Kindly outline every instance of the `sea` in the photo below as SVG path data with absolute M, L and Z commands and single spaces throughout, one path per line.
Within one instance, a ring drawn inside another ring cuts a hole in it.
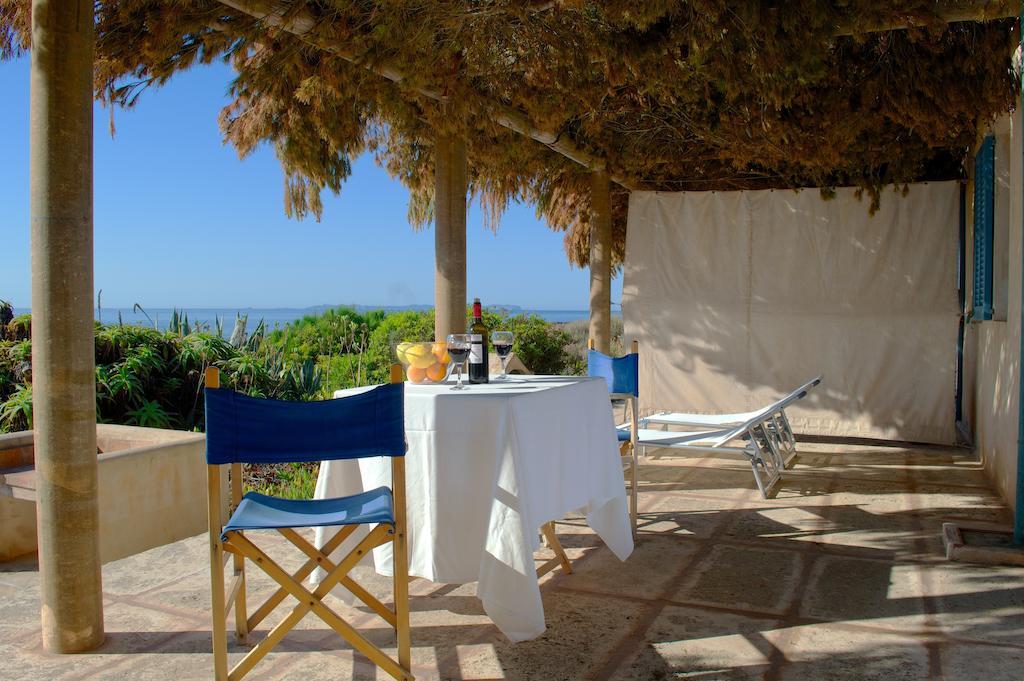
M 216 329 L 219 318 L 224 334 L 230 334 L 238 317 L 247 317 L 247 326 L 251 331 L 262 319 L 270 330 L 280 328 L 307 315 L 321 314 L 326 310 L 339 307 L 353 308 L 360 312 L 375 310 L 394 312 L 414 310 L 419 311 L 431 309 L 432 306 L 421 305 L 401 306 L 337 305 L 319 305 L 305 308 L 178 308 L 178 314 L 187 314 L 189 324 L 199 323 L 212 329 Z M 106 324 L 120 323 L 153 327 L 166 330 L 174 312 L 173 308 L 147 308 L 136 306 L 129 308 L 103 308 L 95 310 L 96 320 Z M 555 324 L 589 319 L 589 312 L 585 310 L 554 310 L 530 309 L 512 305 L 486 306 L 489 311 L 503 312 L 509 315 L 535 315 Z M 15 307 L 14 311 L 16 315 L 27 313 L 30 309 Z M 617 306 L 613 311 L 613 316 L 621 316 Z

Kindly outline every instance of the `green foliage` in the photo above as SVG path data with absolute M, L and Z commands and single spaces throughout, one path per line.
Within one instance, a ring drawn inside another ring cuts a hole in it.
M 282 352 L 288 358 L 301 360 L 364 351 L 369 341 L 369 337 L 385 317 L 385 313 L 379 310 L 362 314 L 350 308 L 342 307 L 328 310 L 318 315 L 307 315 L 301 319 L 286 325 L 283 329 L 276 329 L 267 335 L 267 342 Z
M 565 331 L 561 325 L 550 323 L 535 315 L 520 315 L 508 316 L 491 311 L 484 311 L 484 322 L 492 332 L 499 330 L 510 331 L 514 333 L 513 351 L 517 358 L 532 372 L 538 374 L 580 374 L 579 365 L 568 349 L 573 339 Z
M 0 331 L 2 331 L 14 318 L 13 306 L 9 301 L 0 299 Z M 4 335 L 0 332 L 0 339 Z
M 395 361 L 394 346 L 401 341 L 428 341 L 434 338 L 434 311 L 412 311 L 389 314 L 379 311 L 362 314 L 343 308 L 309 316 L 265 335 L 261 324 L 249 335 L 244 317 L 238 317 L 232 342 L 191 323 L 181 314 L 166 333 L 149 327 L 96 324 L 97 415 L 100 422 L 201 431 L 204 422 L 202 388 L 204 370 L 211 365 L 222 370 L 221 384 L 255 396 L 289 400 L 327 399 L 337 389 L 388 381 L 388 367 Z M 551 374 L 585 374 L 586 323 L 551 324 L 536 316 L 485 311 L 485 322 L 491 330 L 507 330 L 515 333 L 514 352 L 532 372 Z M 0 341 L 0 431 L 30 429 L 32 421 L 31 341 Z M 252 466 L 245 469 L 248 488 L 290 498 L 310 498 L 317 476 L 316 464 L 292 464 L 276 466 Z M 621 321 L 613 332 L 621 338 Z M 31 326 L 27 316 L 23 327 Z
M 397 361 L 393 350 L 400 341 L 434 341 L 434 311 L 405 311 L 387 315 L 372 333 L 366 354 L 368 370 L 366 375 L 369 383 L 381 383 L 387 381 L 390 364 Z
M 138 408 L 131 410 L 126 413 L 126 424 L 145 427 L 160 428 L 170 428 L 173 424 L 172 418 L 157 401 L 143 399 Z
M 319 463 L 289 463 L 272 465 L 246 465 L 244 473 L 246 490 L 252 490 L 264 494 L 286 498 L 301 499 L 309 499 L 313 497 L 319 469 Z
M 289 400 L 307 400 L 318 396 L 322 383 L 321 373 L 314 360 L 295 362 L 285 360 L 275 348 L 264 346 L 260 323 L 252 334 L 245 334 L 239 348 L 180 316 L 166 333 L 149 327 L 97 324 L 95 330 L 97 418 L 102 422 L 164 428 L 203 429 L 202 380 L 206 367 L 218 367 L 222 373 L 222 384 L 252 395 Z M 7 431 L 29 428 L 31 423 L 31 344 L 29 340 L 0 342 L 0 430 Z M 26 318 L 23 325 L 28 328 L 31 322 Z
M 8 339 L 13 341 L 26 340 L 30 339 L 31 335 L 31 318 L 29 314 L 23 314 L 15 317 L 6 325 L 6 334 L 0 333 L 0 336 L 6 335 Z
M 17 387 L 11 397 L 0 406 L 0 432 L 11 432 L 21 430 L 28 430 L 32 428 L 32 385 L 22 384 Z

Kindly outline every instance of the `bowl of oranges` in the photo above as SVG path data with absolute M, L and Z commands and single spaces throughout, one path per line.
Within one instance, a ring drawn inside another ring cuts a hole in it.
M 451 363 L 445 342 L 402 342 L 396 346 L 395 353 L 405 370 L 407 381 L 417 384 L 441 383 L 447 378 Z

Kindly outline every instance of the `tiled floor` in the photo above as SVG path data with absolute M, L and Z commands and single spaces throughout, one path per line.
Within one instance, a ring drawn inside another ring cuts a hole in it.
M 1024 570 L 944 562 L 940 523 L 949 519 L 1009 521 L 971 455 L 961 450 L 891 448 L 804 444 L 794 470 L 784 480 L 776 499 L 761 500 L 743 463 L 729 458 L 651 459 L 642 467 L 642 527 L 637 549 L 626 563 L 619 563 L 577 519 L 557 526 L 575 564 L 574 575 L 552 574 L 542 584 L 549 632 L 534 641 L 513 645 L 492 627 L 476 601 L 474 587 L 412 583 L 414 664 L 417 677 L 462 680 L 760 679 L 771 680 L 882 679 L 889 681 L 928 679 L 1011 681 L 1024 680 Z M 105 566 L 107 643 L 93 654 L 49 656 L 39 646 L 37 580 L 30 563 L 0 567 L 0 679 L 203 679 L 212 677 L 207 613 L 208 575 L 205 537 L 196 537 Z M 381 679 L 388 678 L 337 640 L 316 618 L 308 617 L 248 678 L 274 679 Z M 338 609 L 369 628 L 368 638 L 386 645 L 394 639 L 384 623 L 367 614 L 335 603 Z M 359 576 L 372 589 L 386 594 L 386 581 L 360 568 Z M 254 579 L 256 591 L 266 591 L 269 583 Z M 232 657 L 238 659 L 244 649 L 234 645 Z

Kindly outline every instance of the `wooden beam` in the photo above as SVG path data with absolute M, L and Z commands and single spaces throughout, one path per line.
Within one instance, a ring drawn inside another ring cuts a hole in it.
M 406 76 L 398 67 L 383 61 L 370 62 L 363 59 L 362 55 L 328 37 L 322 35 L 316 30 L 320 19 L 307 8 L 296 9 L 295 5 L 277 0 L 218 0 L 224 5 L 258 19 L 294 35 L 309 44 L 366 69 L 396 83 L 404 81 Z M 498 124 L 542 144 L 554 152 L 592 171 L 602 171 L 606 169 L 605 159 L 576 145 L 566 136 L 559 132 L 540 129 L 524 113 L 513 107 L 495 102 L 491 104 L 491 119 Z M 427 98 L 440 102 L 444 100 L 443 92 L 418 85 L 413 91 Z M 611 175 L 610 180 L 628 189 L 639 189 L 639 183 L 631 179 L 617 175 Z
M 973 22 L 981 22 L 1018 17 L 1021 9 L 1021 3 L 1016 0 L 972 0 L 966 1 L 940 0 L 935 4 L 934 12 L 944 23 Z M 928 22 L 920 20 L 917 16 L 901 16 L 890 22 L 879 24 L 860 24 L 852 23 L 838 27 L 834 35 L 841 36 L 909 29 L 915 27 L 926 26 Z

